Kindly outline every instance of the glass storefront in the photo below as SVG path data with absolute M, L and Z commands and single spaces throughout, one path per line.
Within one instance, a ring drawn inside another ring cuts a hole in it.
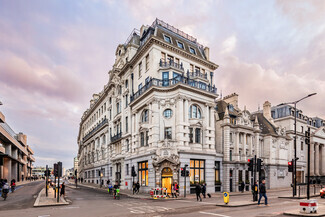
M 190 193 L 195 193 L 195 187 L 196 183 L 202 184 L 205 183 L 205 160 L 190 159 L 190 187 L 191 185 Z
M 142 161 L 144 162 L 139 162 L 138 165 L 138 172 L 139 182 L 141 186 L 148 186 L 148 161 Z

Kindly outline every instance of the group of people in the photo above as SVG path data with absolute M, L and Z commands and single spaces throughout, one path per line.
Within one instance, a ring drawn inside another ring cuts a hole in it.
M 138 181 L 137 183 L 133 182 L 133 187 L 132 185 L 133 190 L 133 194 L 136 194 L 134 193 L 138 194 L 140 189 L 140 185 Z
M 206 183 L 204 183 L 201 185 L 198 183 L 196 183 L 196 185 L 195 189 L 197 201 L 200 201 L 198 200 L 202 201 L 201 195 L 201 193 L 203 197 L 206 198 Z

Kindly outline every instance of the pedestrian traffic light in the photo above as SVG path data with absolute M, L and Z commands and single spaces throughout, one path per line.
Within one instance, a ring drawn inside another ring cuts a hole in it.
M 254 159 L 252 158 L 250 159 L 248 159 L 248 165 L 247 163 L 248 167 L 248 171 L 253 171 Z
M 263 164 L 262 165 L 263 161 L 263 160 L 259 158 L 257 160 L 257 171 L 260 172 L 261 172 L 261 171 Z
M 185 175 L 185 169 L 183 168 L 181 168 L 181 176 L 184 177 Z
M 288 172 L 293 172 L 293 160 L 291 161 L 289 161 L 288 164 Z
M 131 173 L 132 177 L 136 177 L 137 175 L 135 169 L 134 165 L 133 167 L 132 165 Z
M 189 176 L 190 176 L 189 172 L 190 171 L 186 170 L 186 174 L 184 175 Z

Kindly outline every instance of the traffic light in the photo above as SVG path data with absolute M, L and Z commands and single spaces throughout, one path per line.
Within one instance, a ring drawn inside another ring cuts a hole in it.
M 260 172 L 262 168 L 263 164 L 262 165 L 263 161 L 263 160 L 259 158 L 257 160 L 257 171 Z
M 189 172 L 190 171 L 186 170 L 186 174 L 184 175 L 189 176 L 190 176 Z
M 134 177 L 138 175 L 136 174 L 134 166 L 132 166 L 131 174 L 133 178 Z
M 75 170 L 75 176 L 77 176 L 77 170 Z
M 58 177 L 58 165 L 59 164 L 55 163 L 53 169 L 54 167 L 53 172 L 55 177 Z
M 248 171 L 253 171 L 254 159 L 252 158 L 250 159 L 248 159 L 248 165 L 247 163 L 248 167 Z
M 4 157 L 2 156 L 0 156 L 0 166 L 3 166 L 4 162 Z
M 183 168 L 181 168 L 181 176 L 184 177 L 185 175 L 185 169 Z
M 288 172 L 293 172 L 293 160 L 291 161 L 289 161 L 288 164 Z

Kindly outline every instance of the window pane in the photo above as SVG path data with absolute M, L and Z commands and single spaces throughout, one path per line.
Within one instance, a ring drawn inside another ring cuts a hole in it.
M 148 186 L 148 170 L 146 170 L 146 186 Z
M 145 170 L 143 170 L 142 173 L 142 186 L 144 186 L 146 182 L 145 177 Z
M 142 166 L 143 169 L 146 168 L 146 163 L 144 162 L 143 161 Z
M 146 167 L 148 170 L 148 162 L 146 162 Z
M 197 159 L 195 162 L 195 167 L 198 168 L 199 168 L 199 161 Z
M 200 172 L 199 174 L 199 169 L 195 169 L 195 183 L 199 182 L 200 180 L 200 176 L 199 178 Z
M 202 159 L 200 162 L 200 168 L 204 168 L 204 161 Z
M 205 170 L 204 169 L 200 169 L 200 183 L 203 183 L 205 180 L 204 174 Z
M 190 167 L 194 167 L 194 160 L 190 160 Z
M 194 174 L 194 169 L 190 169 L 190 184 L 193 185 L 194 183 L 194 177 L 195 179 Z

